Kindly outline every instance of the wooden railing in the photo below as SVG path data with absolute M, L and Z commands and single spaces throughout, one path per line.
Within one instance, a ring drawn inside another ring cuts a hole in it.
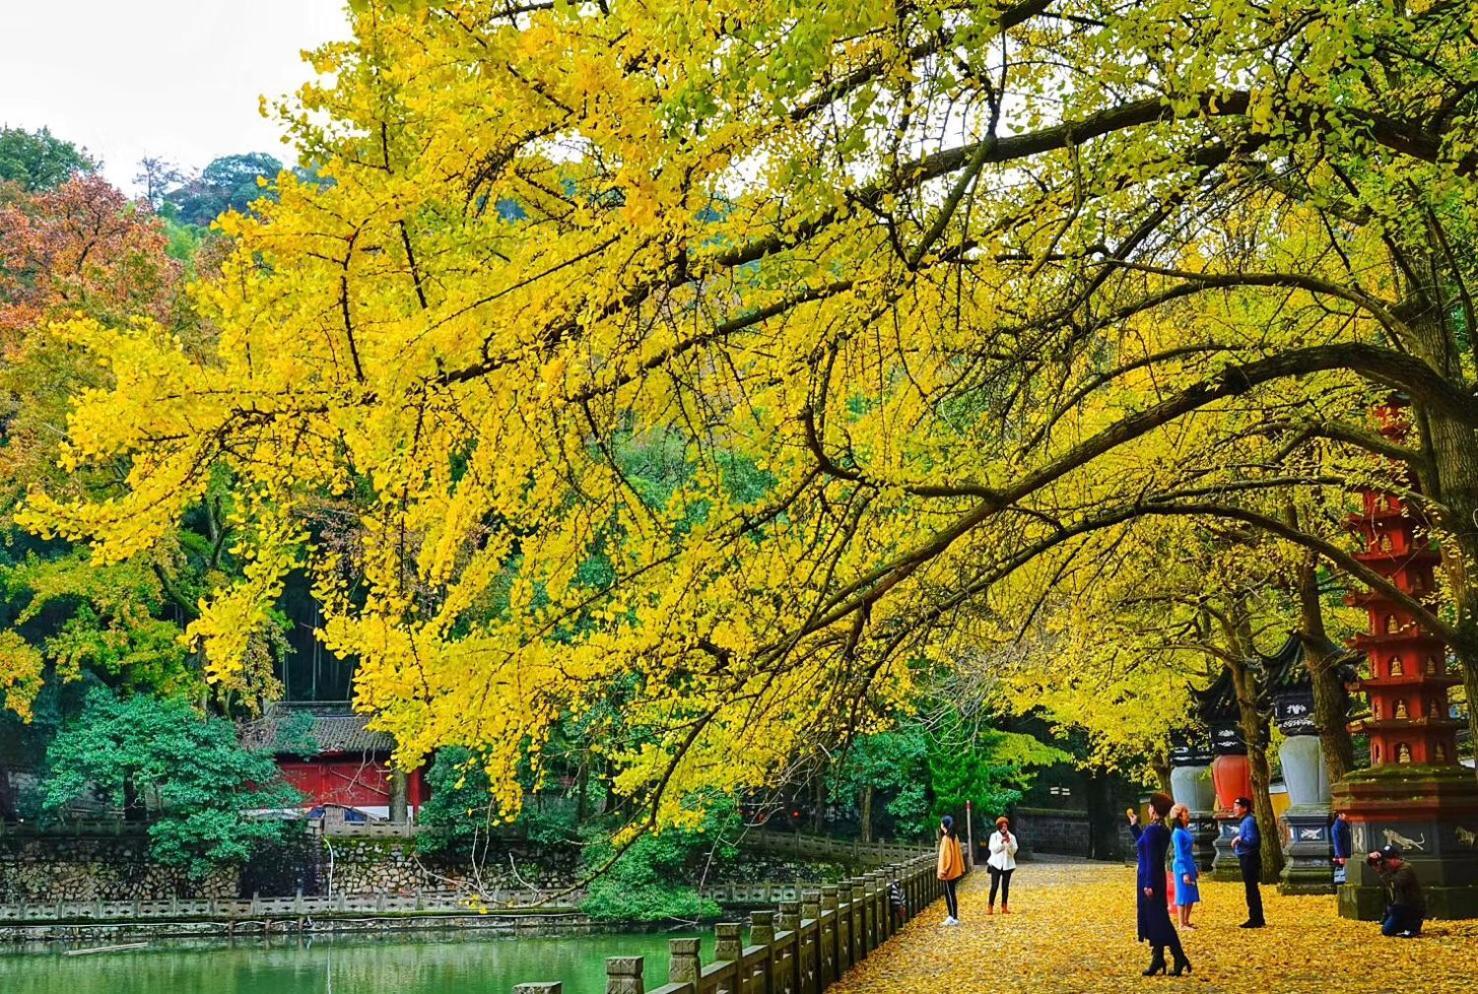
M 715 962 L 705 965 L 701 963 L 699 938 L 669 939 L 668 983 L 651 991 L 655 994 L 819 994 L 898 931 L 903 921 L 894 914 L 888 898 L 889 884 L 899 882 L 911 916 L 943 894 L 932 856 L 917 856 L 844 882 L 805 892 L 800 901 L 782 901 L 778 912 L 760 910 L 751 914 L 749 945 L 742 944 L 742 924 L 734 922 L 716 924 Z M 606 959 L 606 994 L 646 994 L 643 957 L 616 956 Z M 517 985 L 513 994 L 562 994 L 561 984 L 543 982 Z

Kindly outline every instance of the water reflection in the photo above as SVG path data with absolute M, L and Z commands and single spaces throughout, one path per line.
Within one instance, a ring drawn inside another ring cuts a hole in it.
M 603 994 L 605 957 L 616 955 L 645 955 L 647 988 L 666 982 L 667 940 L 699 933 L 669 933 L 569 936 L 511 935 L 494 937 L 463 933 L 423 933 L 409 940 L 404 936 L 377 938 L 331 936 L 226 942 L 161 940 L 144 949 L 68 957 L 59 946 L 0 951 L 0 991 L 11 994 L 293 994 L 507 994 L 516 982 L 563 981 L 566 994 Z M 705 960 L 713 955 L 711 932 L 704 941 Z

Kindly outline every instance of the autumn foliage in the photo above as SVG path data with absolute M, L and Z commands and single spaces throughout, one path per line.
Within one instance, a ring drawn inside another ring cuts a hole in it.
M 231 480 L 239 575 L 209 590 L 187 632 L 214 680 L 234 680 L 291 574 L 311 572 L 330 649 L 357 660 L 357 702 L 395 735 L 407 762 L 448 744 L 476 749 L 507 812 L 562 716 L 604 714 L 590 736 L 651 822 L 692 822 L 691 796 L 769 783 L 798 750 L 876 723 L 928 673 L 999 646 L 1042 646 L 1051 683 L 1122 605 L 1096 581 L 1143 582 L 1168 553 L 1159 521 L 1187 521 L 1198 569 L 1285 594 L 1294 545 L 1357 585 L 1385 582 L 1352 558 L 1339 528 L 1347 483 L 1409 467 L 1447 554 L 1446 605 L 1401 602 L 1453 645 L 1478 688 L 1478 594 L 1467 581 L 1478 492 L 1471 341 L 1477 51 L 1463 5 L 1159 0 L 803 4 L 672 0 L 638 4 L 381 3 L 355 2 L 355 39 L 312 56 L 324 78 L 279 110 L 327 184 L 284 173 L 253 213 L 222 219 L 235 253 L 193 292 L 202 320 L 220 331 L 208 356 L 184 348 L 143 298 L 116 301 L 138 320 L 72 319 L 57 333 L 107 366 L 109 386 L 77 398 L 60 462 L 67 471 L 126 465 L 123 486 L 104 497 L 37 491 L 21 520 L 36 532 L 89 543 L 100 563 L 147 555 L 221 479 Z M 1410 394 L 1425 428 L 1421 450 L 1379 437 L 1364 412 L 1395 388 Z M 1282 548 L 1260 577 L 1222 572 L 1249 532 Z M 29 310 L 83 293 L 68 277 Z

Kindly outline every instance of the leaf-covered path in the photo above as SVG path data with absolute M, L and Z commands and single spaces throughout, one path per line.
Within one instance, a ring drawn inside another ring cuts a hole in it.
M 1180 978 L 1140 976 L 1149 959 L 1148 949 L 1135 941 L 1133 868 L 1097 863 L 1035 862 L 1021 864 L 1014 877 L 1012 915 L 985 916 L 989 879 L 981 871 L 961 889 L 961 926 L 942 927 L 943 903 L 938 901 L 833 988 L 838 994 L 973 994 L 977 992 L 1053 994 L 1184 989 L 1205 994 L 1295 994 L 1415 994 L 1478 991 L 1478 921 L 1431 923 L 1419 940 L 1383 939 L 1375 923 L 1346 921 L 1335 914 L 1333 897 L 1281 897 L 1273 887 L 1263 887 L 1270 927 L 1256 932 L 1236 928 L 1245 917 L 1240 884 L 1202 883 L 1203 904 L 1196 910 L 1197 929 L 1182 936 L 1195 973 Z

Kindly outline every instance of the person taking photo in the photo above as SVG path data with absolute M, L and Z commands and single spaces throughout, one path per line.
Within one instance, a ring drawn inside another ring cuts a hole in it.
M 1424 895 L 1414 870 L 1405 860 L 1403 847 L 1393 843 L 1368 854 L 1367 863 L 1375 869 L 1387 891 L 1388 903 L 1381 927 L 1381 934 L 1387 937 L 1414 938 L 1420 935 L 1426 912 Z
M 998 889 L 1000 893 L 1002 914 L 1010 914 L 1009 897 L 1011 877 L 1016 867 L 1015 855 L 1020 847 L 1016 836 L 1011 833 L 1009 819 L 1004 814 L 996 819 L 996 831 L 992 833 L 988 843 L 989 853 L 987 867 L 991 881 L 987 914 L 994 914 L 994 910 Z

